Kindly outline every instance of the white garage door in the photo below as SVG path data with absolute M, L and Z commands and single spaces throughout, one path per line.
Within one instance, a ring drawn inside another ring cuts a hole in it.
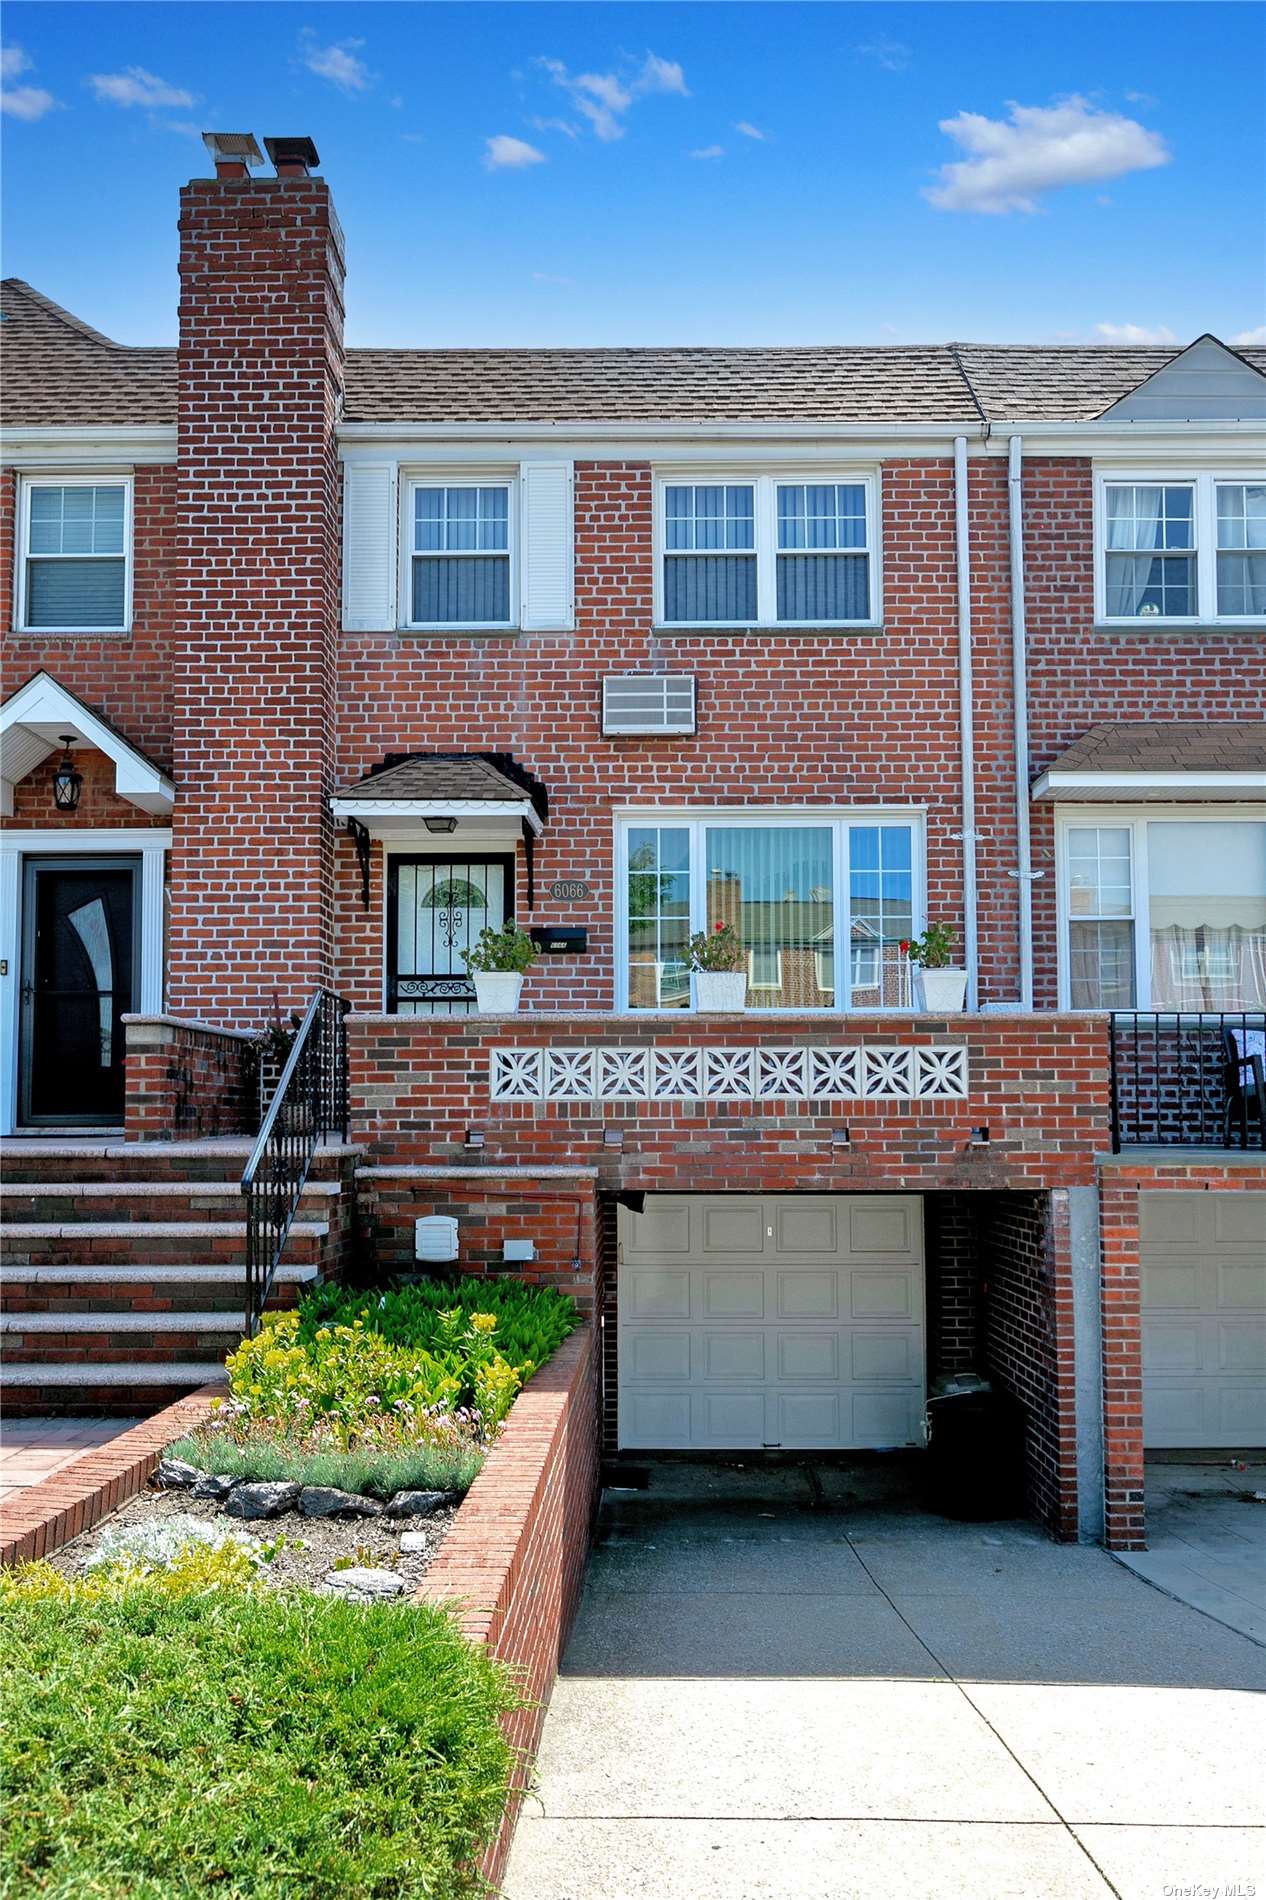
M 924 1296 L 921 1203 L 918 1196 L 648 1196 L 642 1214 L 621 1210 L 619 1274 L 619 1440 L 622 1447 L 642 1449 L 881 1448 L 920 1443 L 924 1395 Z
M 1175 1191 L 1140 1195 L 1140 1221 L 1143 1334 L 1144 1442 L 1150 1448 L 1203 1447 L 1247 1448 L 1266 1444 L 1266 1192 Z

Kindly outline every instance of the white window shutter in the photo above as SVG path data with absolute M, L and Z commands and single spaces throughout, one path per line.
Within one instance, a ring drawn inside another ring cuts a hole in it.
M 395 629 L 397 622 L 397 564 L 396 547 L 398 531 L 397 470 L 395 462 L 375 463 L 348 462 L 345 467 L 343 554 L 344 576 L 344 627 L 350 631 L 382 631 Z
M 521 467 L 521 566 L 522 626 L 526 629 L 569 629 L 573 623 L 573 542 L 572 463 L 562 461 L 524 462 Z

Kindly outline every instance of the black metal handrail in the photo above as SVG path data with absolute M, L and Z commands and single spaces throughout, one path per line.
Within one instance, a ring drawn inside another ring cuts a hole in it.
M 348 1122 L 347 1058 L 345 1020 L 350 1004 L 323 988 L 312 994 L 241 1179 L 247 1219 L 245 1332 L 249 1338 L 256 1332 L 284 1250 L 318 1143 L 333 1132 L 346 1137 Z
M 1110 1027 L 1110 1060 L 1112 1143 L 1114 1153 L 1131 1146 L 1266 1147 L 1266 1094 L 1262 1080 L 1263 1052 L 1266 1048 L 1266 1010 L 1191 1011 L 1114 1011 Z

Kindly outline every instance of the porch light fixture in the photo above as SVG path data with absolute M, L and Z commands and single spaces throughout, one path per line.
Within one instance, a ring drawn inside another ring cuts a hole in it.
M 457 820 L 455 816 L 427 816 L 424 820 L 427 831 L 434 834 L 451 834 L 456 830 Z
M 74 735 L 60 735 L 61 741 L 65 749 L 64 755 L 59 764 L 53 779 L 54 804 L 59 811 L 74 812 L 79 807 L 83 778 L 75 767 L 71 752 Z

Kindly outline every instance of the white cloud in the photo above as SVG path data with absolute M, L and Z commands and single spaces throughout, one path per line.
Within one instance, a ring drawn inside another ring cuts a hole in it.
M 545 156 L 540 150 L 525 141 L 511 135 L 499 134 L 487 138 L 483 163 L 487 170 L 514 169 L 523 169 L 545 161 Z
M 881 35 L 870 41 L 857 45 L 855 51 L 861 56 L 872 60 L 885 70 L 892 72 L 901 72 L 909 67 L 912 57 L 911 49 L 904 43 Z
M 1266 323 L 1251 329 L 1237 333 L 1229 339 L 1232 346 L 1239 347 L 1266 347 Z
M 594 135 L 602 142 L 614 142 L 625 136 L 625 116 L 638 98 L 653 94 L 689 95 L 681 65 L 648 51 L 637 71 L 571 73 L 562 60 L 544 56 L 536 62 L 568 96 L 574 109 L 586 119 Z M 562 122 L 554 122 L 554 128 L 574 133 Z
M 1102 322 L 1095 325 L 1096 335 L 1107 343 L 1139 346 L 1177 343 L 1178 339 L 1168 327 L 1163 325 L 1140 325 L 1132 323 L 1120 323 Z
M 364 60 L 359 57 L 359 50 L 365 43 L 363 39 L 349 38 L 326 45 L 320 44 L 312 29 L 304 29 L 301 57 L 306 68 L 317 76 L 327 80 L 349 95 L 365 92 L 373 83 L 373 76 Z
M 1162 137 L 1131 118 L 1094 107 L 1076 94 L 1045 108 L 1009 103 L 1009 120 L 996 120 L 965 111 L 940 122 L 940 129 L 970 156 L 941 166 L 938 183 L 924 189 L 923 196 L 938 209 L 996 214 L 1035 211 L 1041 194 L 1072 185 L 1086 184 L 1168 164 L 1171 155 Z
M 744 120 L 735 123 L 734 130 L 743 136 L 755 141 L 766 142 L 768 138 L 767 133 L 749 121 Z
M 6 84 L 0 90 L 0 112 L 26 122 L 36 122 L 59 103 L 52 93 L 41 87 L 31 85 L 15 86 Z M 8 82 L 33 68 L 33 61 L 21 46 L 14 44 L 0 48 L 0 80 Z
M 724 157 L 724 147 L 718 144 L 714 144 L 693 150 L 687 155 L 693 160 L 716 160 Z
M 572 140 L 576 140 L 580 135 L 580 128 L 572 122 L 558 117 L 545 117 L 537 116 L 527 122 L 535 129 L 542 132 L 556 132 Z
M 130 66 L 116 74 L 91 74 L 88 81 L 100 101 L 128 108 L 139 106 L 148 109 L 190 107 L 195 103 L 195 95 L 185 89 L 175 86 L 139 66 Z
M 31 86 L 20 86 L 0 89 L 0 111 L 13 117 L 28 122 L 38 121 L 58 103 L 52 94 L 43 88 Z

